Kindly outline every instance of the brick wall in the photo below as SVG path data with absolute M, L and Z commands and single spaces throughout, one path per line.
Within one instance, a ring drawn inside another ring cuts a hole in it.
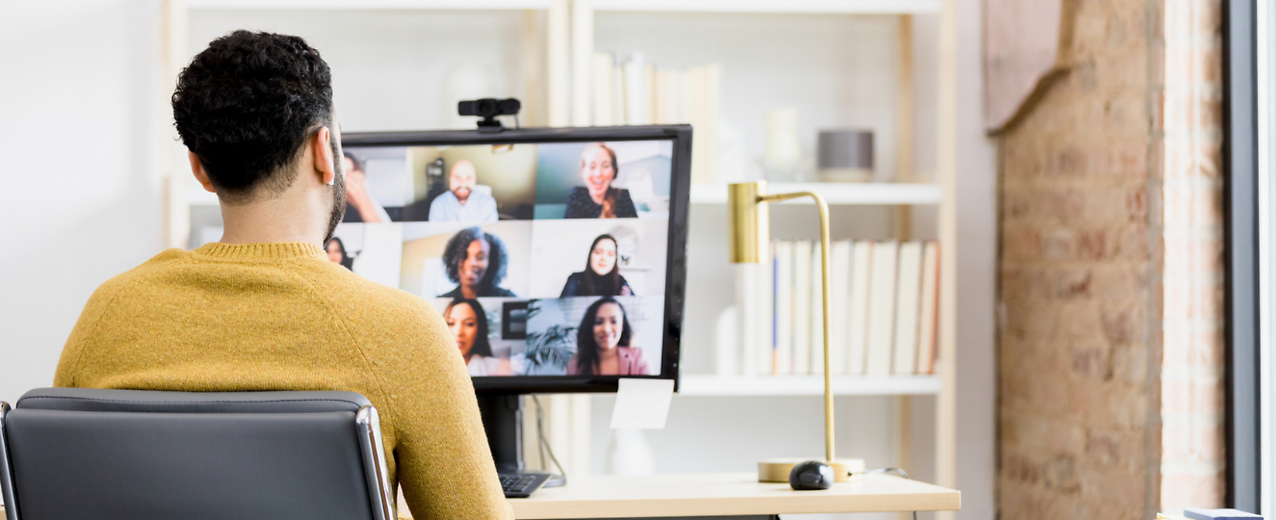
M 998 504 L 1002 519 L 1135 519 L 1186 505 L 1217 506 L 1222 498 L 1221 365 L 1221 233 L 1219 163 L 1219 51 L 1218 0 L 1076 0 L 1071 5 L 1072 42 L 1063 51 L 1071 71 L 999 139 L 1001 175 Z

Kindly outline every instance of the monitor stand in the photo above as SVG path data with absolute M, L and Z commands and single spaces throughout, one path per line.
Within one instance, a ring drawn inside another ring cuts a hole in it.
M 522 473 L 525 466 L 522 454 L 522 395 L 487 395 L 481 394 L 477 396 L 483 425 L 487 435 L 490 448 L 498 473 Z
M 504 475 L 535 475 L 535 486 L 552 487 L 565 485 L 565 478 L 558 475 L 525 470 L 525 464 L 522 454 L 522 415 L 523 395 L 487 395 L 479 394 L 477 398 L 482 420 L 496 468 L 498 473 Z M 509 495 L 507 489 L 507 496 L 528 496 L 526 495 Z

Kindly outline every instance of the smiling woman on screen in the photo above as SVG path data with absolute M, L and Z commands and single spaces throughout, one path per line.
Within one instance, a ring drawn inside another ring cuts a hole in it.
M 438 296 L 447 298 L 510 297 L 516 296 L 513 292 L 499 286 L 504 278 L 508 261 L 505 245 L 497 236 L 483 231 L 476 226 L 461 231 L 451 238 L 446 245 L 442 259 L 445 265 L 448 278 L 453 282 L 458 284 L 458 288 Z
M 586 311 L 577 333 L 577 353 L 569 360 L 566 375 L 650 375 L 648 367 L 642 356 L 642 350 L 631 346 L 633 332 L 623 307 L 616 299 L 604 297 L 591 305 Z
M 477 300 L 456 299 L 451 302 L 443 313 L 446 324 L 454 337 L 458 348 L 465 360 L 468 372 L 472 376 L 511 375 L 509 359 L 493 356 L 489 340 L 489 324 L 484 309 Z
M 602 143 L 595 143 L 588 146 L 581 155 L 580 173 L 584 186 L 574 187 L 569 195 L 564 218 L 637 218 L 637 212 L 631 197 L 627 189 L 611 187 L 619 173 L 619 167 L 614 150 Z

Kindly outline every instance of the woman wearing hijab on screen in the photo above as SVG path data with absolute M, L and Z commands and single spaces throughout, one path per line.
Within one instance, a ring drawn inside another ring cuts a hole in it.
M 474 299 L 480 297 L 515 297 L 514 293 L 499 286 L 505 275 L 508 260 L 505 245 L 497 236 L 483 231 L 476 226 L 459 232 L 448 241 L 442 259 L 445 265 L 448 278 L 453 282 L 458 284 L 458 288 L 438 296 L 448 298 Z
M 445 320 L 466 363 L 467 369 L 471 376 L 494 376 L 511 374 L 509 360 L 493 356 L 489 340 L 489 327 L 485 311 L 477 300 L 455 299 L 448 305 L 443 314 Z
M 630 296 L 634 294 L 624 277 L 619 272 L 619 263 L 617 259 L 617 241 L 610 235 L 605 234 L 597 237 L 591 246 L 585 270 L 570 275 L 559 297 L 584 296 Z
M 650 375 L 648 367 L 642 356 L 642 350 L 630 345 L 633 333 L 622 305 L 612 297 L 604 297 L 591 305 L 586 311 L 577 333 L 577 352 L 568 362 L 566 375 Z
M 636 209 L 627 189 L 611 187 L 619 173 L 615 152 L 603 143 L 595 143 L 588 146 L 584 151 L 581 158 L 580 175 L 585 185 L 573 188 L 569 195 L 564 218 L 637 218 Z

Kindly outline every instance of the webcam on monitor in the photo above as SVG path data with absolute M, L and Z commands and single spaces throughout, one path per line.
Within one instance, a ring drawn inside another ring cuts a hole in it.
M 505 129 L 501 122 L 495 119 L 499 115 L 512 115 L 517 116 L 521 108 L 521 103 L 518 99 L 512 98 L 501 100 L 489 98 L 475 100 L 463 101 L 458 102 L 458 114 L 462 116 L 475 116 L 483 118 L 478 124 L 478 132 L 499 132 Z

